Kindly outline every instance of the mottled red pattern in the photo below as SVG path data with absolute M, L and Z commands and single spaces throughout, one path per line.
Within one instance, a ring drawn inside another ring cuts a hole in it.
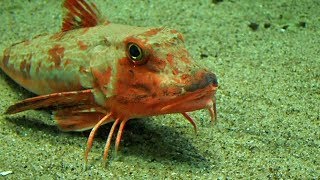
M 65 0 L 64 5 L 66 13 L 64 17 L 61 31 L 51 35 L 40 35 L 31 40 L 27 40 L 16 43 L 5 50 L 0 64 L 3 71 L 19 84 L 39 96 L 21 101 L 9 107 L 6 113 L 11 114 L 32 109 L 46 108 L 55 111 L 54 117 L 60 129 L 67 131 L 80 131 L 91 129 L 84 158 L 87 160 L 97 129 L 104 124 L 114 122 L 109 133 L 102 158 L 107 159 L 113 136 L 116 132 L 115 148 L 118 150 L 126 123 L 130 119 L 166 114 L 179 113 L 190 122 L 196 131 L 196 124 L 187 112 L 203 109 L 208 109 L 212 123 L 216 117 L 215 95 L 218 85 L 217 79 L 215 74 L 198 66 L 197 61 L 193 61 L 185 47 L 183 36 L 175 30 L 167 28 L 157 28 L 135 27 L 110 23 L 102 18 L 95 5 L 86 0 Z
M 61 62 L 62 57 L 63 59 L 65 48 L 60 45 L 56 45 L 51 49 L 50 49 L 48 53 L 49 53 L 50 56 L 49 61 L 54 62 L 56 68 L 60 66 Z

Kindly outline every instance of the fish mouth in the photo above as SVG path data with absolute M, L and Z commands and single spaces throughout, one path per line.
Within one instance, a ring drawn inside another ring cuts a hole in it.
M 161 114 L 178 113 L 185 112 L 189 112 L 201 109 L 212 107 L 215 102 L 215 93 L 217 89 L 217 86 L 209 85 L 207 87 L 190 92 L 187 92 L 183 95 L 176 97 L 173 98 L 165 102 L 162 106 L 160 110 Z
M 193 126 L 196 133 L 197 131 L 197 127 L 195 122 L 194 121 L 187 113 L 188 112 L 194 111 L 202 109 L 206 109 L 209 111 L 211 123 L 213 124 L 216 120 L 217 119 L 216 102 L 215 93 L 217 89 L 217 86 L 211 85 L 210 85 L 206 87 L 205 88 L 196 90 L 192 92 L 188 92 L 184 95 L 175 98 L 171 100 L 166 102 L 162 107 L 159 112 L 159 114 L 181 113 Z
M 216 103 L 215 94 L 217 90 L 218 86 L 217 78 L 215 74 L 208 72 L 204 72 L 195 76 L 199 78 L 183 88 L 185 92 L 181 95 L 173 98 L 169 100 L 162 104 L 160 111 L 161 114 L 180 113 L 196 128 L 195 124 L 191 118 L 185 113 L 202 109 L 208 109 L 211 117 L 211 121 L 214 122 L 217 116 L 216 109 Z

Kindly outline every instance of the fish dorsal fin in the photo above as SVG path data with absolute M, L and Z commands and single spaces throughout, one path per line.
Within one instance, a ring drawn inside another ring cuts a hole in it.
M 102 23 L 106 23 L 106 20 L 103 20 L 101 16 L 99 11 L 94 3 L 90 3 L 86 0 L 65 0 L 64 4 L 63 5 L 66 10 L 66 12 L 64 16 L 62 27 L 62 31 L 68 31 L 74 29 L 82 28 L 87 27 L 92 27 L 98 25 Z

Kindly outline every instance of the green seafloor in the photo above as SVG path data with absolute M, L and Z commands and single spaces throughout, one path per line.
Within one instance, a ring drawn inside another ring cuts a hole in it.
M 34 96 L 12 81 L 1 70 L 0 87 L 0 174 L 0 179 L 105 179 L 109 178 L 124 179 L 249 179 L 320 179 L 320 173 L 320 1 L 316 0 L 247 0 L 239 1 L 225 0 L 217 1 L 211 0 L 187 1 L 156 0 L 154 1 L 96 0 L 97 6 L 100 10 L 111 22 L 136 26 L 159 27 L 163 26 L 176 29 L 184 34 L 187 48 L 194 59 L 216 73 L 220 84 L 217 94 L 218 121 L 214 126 L 210 125 L 208 112 L 202 110 L 190 113 L 198 125 L 198 134 L 194 133 L 191 125 L 179 114 L 150 117 L 129 121 L 125 130 L 120 151 L 116 154 L 112 145 L 107 166 L 103 166 L 102 155 L 107 135 L 111 125 L 106 125 L 101 128 L 94 142 L 94 146 L 89 156 L 89 162 L 86 167 L 83 156 L 89 132 L 80 132 L 66 133 L 59 130 L 52 119 L 50 111 L 30 111 L 8 116 L 3 114 L 8 106 L 20 100 Z M 0 0 L 0 48 L 1 52 L 12 43 L 31 38 L 39 34 L 59 32 L 61 26 L 62 16 L 61 1 L 44 1 Z

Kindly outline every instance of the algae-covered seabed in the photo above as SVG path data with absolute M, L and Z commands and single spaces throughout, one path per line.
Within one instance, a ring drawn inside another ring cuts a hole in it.
M 192 113 L 198 125 L 198 132 L 195 136 L 192 126 L 179 114 L 145 118 L 131 121 L 127 124 L 120 151 L 116 156 L 113 145 L 107 167 L 102 166 L 102 154 L 110 124 L 102 127 L 94 143 L 94 147 L 89 156 L 89 162 L 85 170 L 83 156 L 88 133 L 65 133 L 58 130 L 48 111 L 29 111 L 10 116 L 1 115 L 0 124 L 0 172 L 12 170 L 12 173 L 0 178 L 16 179 L 49 178 L 81 179 L 110 177 L 123 178 L 189 179 L 214 178 L 260 178 L 264 179 L 291 178 L 316 179 L 320 177 L 320 59 L 319 55 L 320 37 L 320 4 L 318 0 L 291 1 L 285 0 L 263 1 L 265 0 L 225 1 L 217 4 L 210 0 L 173 2 L 169 0 L 147 1 L 101 1 L 95 0 L 99 9 L 112 22 L 140 26 L 164 26 L 177 29 L 184 34 L 187 47 L 195 60 L 211 69 L 217 74 L 220 86 L 217 93 L 218 121 L 214 126 L 210 125 L 208 112 L 200 111 Z M 59 32 L 62 17 L 61 2 L 49 1 L 21 1 L 1 0 L 0 5 L 1 52 L 12 43 L 44 33 Z M 21 88 L 1 72 L 0 84 L 1 102 L 1 114 L 11 104 L 34 95 Z

